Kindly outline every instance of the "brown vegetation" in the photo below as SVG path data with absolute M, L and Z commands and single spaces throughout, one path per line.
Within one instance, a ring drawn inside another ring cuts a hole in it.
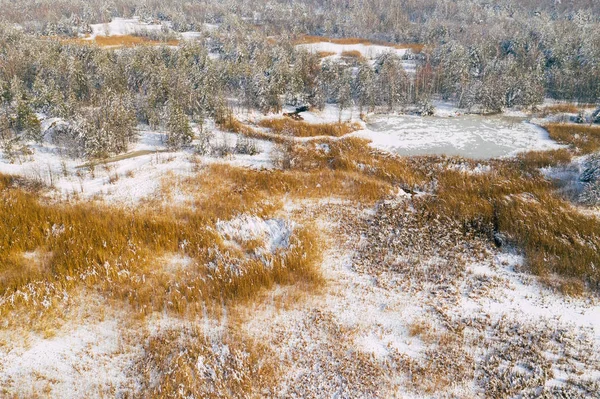
M 154 46 L 161 45 L 167 45 L 176 46 L 179 44 L 179 40 L 160 41 L 151 39 L 147 37 L 131 35 L 117 35 L 113 36 L 97 36 L 92 39 L 85 38 L 71 39 L 60 39 L 61 42 L 69 44 L 90 45 L 97 45 L 100 47 L 108 48 L 121 47 L 134 47 L 144 45 L 150 45 Z
M 159 212 L 150 210 L 133 213 L 92 204 L 72 205 L 44 205 L 34 195 L 14 186 L 11 178 L 3 177 L 0 189 L 0 232 L 0 297 L 2 313 L 20 305 L 48 307 L 62 298 L 62 293 L 77 285 L 96 288 L 113 298 L 127 301 L 140 313 L 166 309 L 180 313 L 197 310 L 201 303 L 244 300 L 270 285 L 290 283 L 299 279 L 318 283 L 318 274 L 312 269 L 319 256 L 316 232 L 298 228 L 292 236 L 290 248 L 259 259 L 247 255 L 252 249 L 235 251 L 228 247 L 213 227 L 217 220 L 226 220 L 245 212 L 267 216 L 278 207 L 262 190 L 265 183 L 260 172 L 232 173 L 236 189 L 228 192 L 227 172 L 217 167 L 213 172 L 222 174 L 223 184 L 210 196 L 196 202 L 197 211 L 172 210 Z M 175 277 L 162 272 L 161 254 L 181 254 L 193 260 L 193 265 Z M 185 289 L 178 288 L 181 277 L 187 281 Z M 24 258 L 23 253 L 32 253 L 35 259 Z M 252 185 L 253 176 L 259 180 Z
M 542 108 L 540 112 L 540 116 L 545 117 L 551 115 L 557 114 L 564 113 L 576 114 L 582 110 L 596 107 L 596 104 L 578 103 L 559 103 L 551 105 Z
M 264 361 L 273 356 L 266 348 L 258 346 L 238 334 L 212 338 L 198 328 L 188 328 L 168 330 L 148 339 L 144 347 L 145 356 L 139 359 L 135 366 L 136 376 L 141 376 L 141 386 L 135 397 L 144 398 L 150 397 L 157 398 L 191 397 L 200 398 L 240 398 L 264 396 L 276 384 L 276 361 Z
M 600 263 L 600 221 L 592 217 L 584 216 L 572 210 L 570 204 L 560 199 L 554 194 L 552 185 L 538 174 L 533 174 L 508 161 L 494 165 L 494 170 L 490 173 L 466 177 L 461 172 L 445 171 L 439 175 L 436 200 L 425 201 L 425 206 L 431 211 L 431 215 L 444 215 L 463 224 L 464 231 L 475 231 L 497 242 L 500 236 L 505 235 L 504 240 L 516 245 L 524 251 L 528 266 L 533 273 L 543 276 L 555 273 L 568 277 L 576 277 L 591 284 L 596 289 L 600 283 L 600 274 L 597 267 Z
M 317 57 L 322 58 L 324 58 L 335 55 L 336 53 L 334 52 L 324 51 L 320 51 L 316 53 Z
M 566 124 L 557 123 L 553 124 L 548 124 L 543 127 L 548 131 L 551 138 L 559 143 L 569 145 L 578 153 L 587 154 L 598 151 L 600 148 L 600 127 L 580 124 Z
M 535 168 L 543 168 L 552 166 L 565 165 L 571 162 L 572 156 L 571 152 L 567 149 L 555 149 L 557 150 L 539 151 L 531 151 L 519 154 L 517 158 L 521 163 L 522 161 L 524 167 Z
M 357 50 L 354 50 L 350 51 L 343 51 L 341 55 L 343 57 L 353 58 L 358 59 L 362 59 L 364 58 L 361 52 Z
M 275 133 L 279 135 L 284 135 L 296 137 L 316 137 L 323 136 L 340 137 L 358 130 L 362 127 L 357 123 L 329 123 L 313 124 L 302 121 L 298 121 L 288 118 L 278 118 L 274 119 L 264 119 L 259 122 L 259 125 L 270 129 Z

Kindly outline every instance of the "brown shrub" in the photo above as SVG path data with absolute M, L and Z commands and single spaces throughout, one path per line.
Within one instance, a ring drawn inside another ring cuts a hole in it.
M 320 51 L 316 53 L 317 57 L 322 58 L 324 58 L 335 55 L 336 53 L 334 52 L 324 51 Z

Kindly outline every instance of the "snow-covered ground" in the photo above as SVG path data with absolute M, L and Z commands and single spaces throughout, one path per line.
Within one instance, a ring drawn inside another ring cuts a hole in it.
M 297 48 L 305 49 L 311 52 L 316 53 L 320 52 L 325 53 L 332 53 L 338 56 L 345 52 L 359 52 L 364 57 L 371 60 L 375 59 L 383 54 L 392 52 L 401 57 L 407 52 L 407 49 L 401 49 L 389 46 L 370 44 L 339 44 L 325 41 L 313 43 L 303 44 L 297 45 Z
M 232 220 L 226 221 L 218 221 L 216 225 L 218 231 L 230 242 L 234 245 L 255 241 L 261 242 L 262 246 L 259 252 L 267 252 L 274 253 L 279 250 L 288 248 L 293 228 L 293 222 L 282 219 L 275 219 L 265 220 L 256 216 L 248 215 L 242 215 Z
M 111 22 L 105 23 L 91 24 L 90 28 L 92 32 L 88 39 L 93 39 L 99 36 L 117 36 L 132 35 L 151 32 L 160 33 L 165 31 L 169 32 L 173 32 L 171 22 L 167 21 L 160 23 L 150 23 L 142 21 L 138 17 L 128 19 L 124 18 L 113 18 Z M 203 32 L 191 31 L 180 33 L 183 40 L 194 40 L 199 38 Z M 218 29 L 219 25 L 215 24 L 205 23 L 201 26 L 207 31 L 212 31 Z
M 468 241 L 455 226 L 414 224 L 410 195 L 401 191 L 399 196 L 373 208 L 337 199 L 311 200 L 289 200 L 278 214 L 266 219 L 248 213 L 215 223 L 216 230 L 231 248 L 255 244 L 258 256 L 288 249 L 295 225 L 309 223 L 322 232 L 324 256 L 318 268 L 328 282 L 320 291 L 305 293 L 299 287 L 275 287 L 260 300 L 235 310 L 245 316 L 234 327 L 273 350 L 283 373 L 272 397 L 478 397 L 490 380 L 501 374 L 518 384 L 532 382 L 547 389 L 565 387 L 573 381 L 600 381 L 600 305 L 595 297 L 569 298 L 546 287 L 523 269 L 524 259 L 510 249 L 498 249 L 475 239 Z M 71 310 L 66 323 L 48 336 L 36 333 L 16 339 L 10 331 L 0 330 L 0 394 L 41 395 L 54 398 L 125 396 L 136 392 L 136 381 L 131 369 L 136 361 L 145 357 L 139 337 L 190 324 L 204 329 L 205 335 L 214 329 L 207 319 L 181 322 L 160 313 L 148 318 L 143 333 L 121 324 L 128 316 L 101 302 L 95 317 L 80 317 L 81 310 Z M 197 174 L 199 164 L 224 163 L 240 167 L 272 168 L 273 142 L 254 140 L 259 152 L 255 155 L 234 154 L 225 158 L 195 155 L 192 150 L 166 151 L 163 133 L 141 128 L 139 139 L 127 155 L 90 168 L 85 161 L 61 156 L 58 148 L 49 143 L 31 144 L 34 153 L 11 163 L 0 157 L 0 172 L 30 177 L 54 186 L 58 195 L 101 199 L 120 204 L 135 204 L 159 191 L 162 180 Z M 461 115 L 449 106 L 444 117 L 423 117 L 395 115 L 369 115 L 365 124 L 356 109 L 343 110 L 342 120 L 364 123 L 364 129 L 352 134 L 372 140 L 375 147 L 403 154 L 444 153 L 484 158 L 509 155 L 521 150 L 558 148 L 541 129 L 517 117 Z M 194 267 L 194 259 L 178 254 L 167 255 L 158 263 L 174 276 Z M 324 110 L 300 114 L 309 123 L 338 122 L 338 108 L 328 105 Z M 210 124 L 212 146 L 235 147 L 237 134 L 221 132 Z M 266 116 L 248 113 L 237 117 L 250 123 Z M 489 169 L 477 167 L 469 173 L 487 173 Z M 44 129 L 61 121 L 44 120 Z M 219 326 L 228 323 L 225 315 Z
M 373 265 L 364 269 L 361 259 L 383 243 L 370 241 L 370 237 L 382 235 L 389 241 L 391 233 L 406 234 L 393 225 L 390 230 L 380 230 L 375 224 L 370 233 L 354 226 L 352 219 L 370 219 L 377 216 L 377 209 L 358 210 L 351 204 L 335 202 L 305 204 L 322 210 L 319 225 L 330 241 L 320 268 L 328 281 L 326 293 L 283 307 L 278 303 L 290 295 L 283 290 L 272 292 L 272 299 L 248 310 L 246 328 L 251 335 L 275 348 L 286 371 L 279 387 L 282 397 L 327 397 L 339 394 L 345 397 L 477 397 L 487 380 L 475 380 L 467 369 L 474 367 L 478 376 L 501 371 L 503 365 L 492 364 L 493 355 L 502 358 L 508 365 L 507 373 L 514 373 L 515 380 L 530 378 L 528 368 L 555 362 L 550 368 L 552 374 L 541 385 L 549 389 L 566 386 L 569 378 L 580 378 L 584 381 L 597 381 L 600 376 L 600 358 L 596 355 L 600 347 L 600 306 L 595 299 L 565 297 L 543 286 L 531 275 L 521 271 L 524 258 L 508 250 L 484 249 L 479 260 L 464 259 L 464 264 L 455 266 L 464 271 L 450 277 L 432 276 L 437 273 L 453 273 L 452 257 L 445 259 L 436 243 L 442 243 L 444 239 L 433 238 L 435 256 L 429 258 L 428 250 L 406 249 L 422 253 L 422 258 L 414 261 L 408 274 L 396 269 L 392 261 L 366 260 Z M 515 352 L 518 345 L 527 345 L 527 334 L 537 334 L 536 329 L 544 332 L 540 345 L 530 349 L 536 356 L 526 352 Z M 413 235 L 427 237 L 432 231 L 413 230 L 413 226 L 404 226 Z M 301 205 L 291 204 L 285 208 L 290 212 L 304 213 Z M 467 364 L 465 376 L 454 369 L 455 364 Z M 434 386 L 436 391 L 424 394 L 421 389 Z M 360 377 L 366 375 L 375 388 Z M 464 332 L 453 338 L 456 329 Z M 433 267 L 440 262 L 441 270 Z M 512 361 L 516 369 L 509 369 Z
M 91 24 L 90 27 L 92 31 L 91 38 L 94 38 L 98 36 L 117 36 L 130 35 L 145 32 L 161 32 L 163 28 L 163 24 L 153 24 L 141 21 L 139 17 L 135 17 L 131 19 L 119 18 L 115 18 L 108 23 Z M 165 28 L 169 29 L 171 24 L 165 24 Z
M 133 205 L 142 200 L 152 199 L 153 194 L 157 192 L 164 178 L 174 179 L 191 175 L 198 164 L 225 163 L 236 166 L 254 168 L 273 168 L 272 159 L 273 144 L 267 141 L 252 139 L 258 151 L 255 155 L 237 154 L 233 151 L 239 135 L 216 130 L 213 125 L 210 145 L 230 148 L 233 153 L 225 157 L 195 154 L 194 150 L 169 151 L 164 144 L 165 137 L 164 133 L 152 131 L 140 126 L 138 142 L 132 145 L 128 153 L 102 162 L 92 162 L 82 159 L 75 159 L 62 154 L 60 148 L 47 142 L 29 144 L 33 154 L 20 157 L 12 162 L 0 154 L 0 173 L 22 176 L 55 189 L 54 193 L 63 198 L 100 199 L 112 203 Z M 41 126 L 48 127 L 52 125 L 44 121 Z

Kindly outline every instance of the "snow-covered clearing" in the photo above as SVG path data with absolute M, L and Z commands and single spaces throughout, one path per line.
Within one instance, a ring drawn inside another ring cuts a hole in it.
M 120 18 L 115 18 L 108 23 L 91 24 L 90 27 L 92 31 L 91 37 L 92 39 L 98 36 L 120 36 L 136 34 L 147 32 L 160 32 L 164 29 L 162 24 L 154 24 L 141 21 L 139 17 L 135 17 L 130 19 Z M 169 29 L 171 24 L 165 24 L 165 28 Z
M 323 42 L 300 44 L 296 47 L 315 53 L 332 53 L 340 57 L 344 53 L 359 52 L 364 57 L 371 60 L 376 58 L 383 54 L 390 53 L 394 53 L 401 57 L 406 54 L 407 49 L 401 49 L 388 46 L 369 44 L 340 44 L 323 41 Z
M 251 139 L 259 153 L 252 155 L 235 153 L 234 149 L 239 136 L 235 134 L 211 129 L 210 146 L 226 148 L 232 153 L 224 157 L 210 155 L 198 155 L 191 149 L 171 151 L 165 147 L 165 133 L 148 130 L 142 126 L 139 131 L 139 138 L 127 154 L 104 160 L 91 162 L 67 156 L 62 149 L 50 143 L 46 140 L 42 143 L 28 143 L 33 155 L 21 156 L 12 161 L 0 155 L 0 173 L 22 176 L 55 189 L 51 194 L 56 194 L 62 198 L 100 199 L 111 203 L 132 205 L 151 198 L 157 192 L 164 178 L 176 181 L 178 177 L 191 176 L 199 165 L 214 163 L 225 163 L 241 167 L 258 168 L 272 168 L 272 158 L 273 144 L 267 141 Z M 47 128 L 52 125 L 44 121 L 42 126 Z
M 138 17 L 128 19 L 124 18 L 113 18 L 111 22 L 105 23 L 91 24 L 90 28 L 92 32 L 88 39 L 92 40 L 98 36 L 123 36 L 150 33 L 173 32 L 171 22 L 167 21 L 160 23 L 151 23 L 143 21 Z M 182 39 L 187 40 L 194 40 L 200 38 L 203 32 L 191 31 L 186 32 L 180 32 Z M 207 31 L 212 31 L 218 29 L 219 25 L 215 24 L 205 23 L 201 26 Z

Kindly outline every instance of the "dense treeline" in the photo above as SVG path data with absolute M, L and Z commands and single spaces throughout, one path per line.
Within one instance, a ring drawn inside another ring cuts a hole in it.
M 28 31 L 43 35 L 74 35 L 89 32 L 90 23 L 108 22 L 113 18 L 137 15 L 151 21 L 167 21 L 176 31 L 201 30 L 203 22 L 227 23 L 238 17 L 263 30 L 266 35 L 281 34 L 310 34 L 340 37 L 355 37 L 392 42 L 427 43 L 431 63 L 439 81 L 434 90 L 470 102 L 490 96 L 495 96 L 494 104 L 500 101 L 498 91 L 505 92 L 503 86 L 520 87 L 523 80 L 532 83 L 521 93 L 508 89 L 504 103 L 508 106 L 526 101 L 522 97 L 539 96 L 539 90 L 554 98 L 592 102 L 600 98 L 600 2 L 593 0 L 558 1 L 554 0 L 504 0 L 492 2 L 477 0 L 410 0 L 396 1 L 332 0 L 324 2 L 319 0 L 203 1 L 178 0 L 166 2 L 155 0 L 105 0 L 92 3 L 83 0 L 41 1 L 26 0 L 22 1 L 0 0 L 1 19 L 22 25 Z M 484 94 L 472 93 L 480 85 L 488 86 L 491 80 L 498 80 L 497 75 L 518 75 L 518 82 L 506 81 L 484 89 Z
M 223 119 L 233 101 L 244 107 L 264 112 L 280 110 L 283 105 L 309 105 L 320 108 L 327 102 L 337 103 L 341 109 L 356 105 L 362 110 L 380 107 L 390 110 L 408 106 L 427 113 L 432 98 L 444 98 L 470 109 L 495 112 L 513 106 L 527 107 L 540 103 L 545 96 L 591 103 L 600 100 L 600 6 L 594 1 L 574 1 L 563 4 L 552 1 L 502 1 L 492 4 L 476 1 L 334 1 L 174 2 L 121 0 L 90 3 L 81 0 L 16 2 L 0 0 L 4 24 L 0 31 L 0 138 L 5 152 L 15 151 L 23 140 L 42 139 L 37 112 L 69 121 L 54 128 L 52 140 L 65 146 L 72 155 L 97 157 L 124 151 L 135 138 L 135 124 L 142 123 L 169 131 L 168 144 L 176 148 L 190 143 L 193 135 L 188 122 L 202 123 L 207 118 Z M 162 21 L 171 31 L 202 30 L 204 22 L 219 22 L 219 30 L 205 31 L 199 40 L 178 45 L 108 50 L 58 39 L 88 33 L 91 23 L 136 15 L 154 23 Z M 419 54 L 407 53 L 417 64 L 415 74 L 405 72 L 402 59 L 390 52 L 371 62 L 362 58 L 320 59 L 317 55 L 296 49 L 292 41 L 300 34 L 355 36 L 395 43 L 410 42 L 426 45 Z
M 279 111 L 284 104 L 305 105 L 321 108 L 328 102 L 335 102 L 343 109 L 355 102 L 364 107 L 384 106 L 390 109 L 422 100 L 410 88 L 412 83 L 402 66 L 402 60 L 392 53 L 381 55 L 372 67 L 366 60 L 342 60 L 322 62 L 316 54 L 298 50 L 287 42 L 276 46 L 265 36 L 243 24 L 224 28 L 204 41 L 183 42 L 180 46 L 147 46 L 109 50 L 97 47 L 32 37 L 11 28 L 0 30 L 0 54 L 4 63 L 0 73 L 0 136 L 6 151 L 25 139 L 41 139 L 38 113 L 68 121 L 54 126 L 50 139 L 66 148 L 71 155 L 99 157 L 124 151 L 135 138 L 135 127 L 139 122 L 168 131 L 167 144 L 175 148 L 191 143 L 193 134 L 189 122 L 202 126 L 207 117 L 218 120 L 226 117 L 232 104 L 262 112 Z

